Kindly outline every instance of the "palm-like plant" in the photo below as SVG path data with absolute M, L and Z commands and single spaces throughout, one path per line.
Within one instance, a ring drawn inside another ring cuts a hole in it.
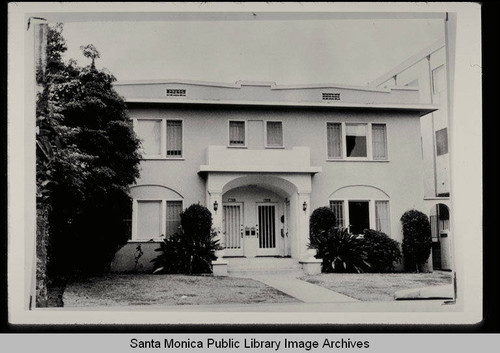
M 317 256 L 323 259 L 322 268 L 322 272 L 354 272 L 361 273 L 367 271 L 370 267 L 366 250 L 363 240 L 358 235 L 350 234 L 347 229 L 332 227 L 331 229 L 322 233 L 311 246 L 319 251 Z
M 214 239 L 216 233 L 212 233 L 209 239 L 197 239 L 191 235 L 186 233 L 181 229 L 180 231 L 163 240 L 159 248 L 154 251 L 162 252 L 159 256 L 152 260 L 153 264 L 153 273 L 187 274 L 208 273 L 212 273 L 212 266 L 211 261 L 216 260 L 215 251 L 220 248 L 219 241 Z

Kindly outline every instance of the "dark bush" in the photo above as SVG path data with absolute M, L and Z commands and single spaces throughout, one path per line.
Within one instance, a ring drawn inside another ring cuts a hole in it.
M 404 258 L 405 266 L 407 270 L 414 270 L 417 272 L 421 272 L 423 266 L 429 257 L 430 255 L 432 244 L 431 230 L 428 217 L 422 212 L 415 210 L 412 210 L 405 212 L 401 218 L 403 229 L 403 242 L 402 246 Z
M 317 257 L 322 259 L 322 272 L 355 272 L 359 273 L 368 271 L 370 266 L 363 239 L 356 235 L 350 234 L 346 229 L 331 227 L 330 230 L 320 233 L 313 244 L 312 240 L 310 246 L 317 249 Z
M 185 234 L 192 234 L 198 238 L 206 237 L 210 237 L 211 233 L 212 223 L 212 216 L 210 211 L 205 207 L 199 204 L 194 204 L 189 207 L 180 215 L 181 219 L 181 225 L 183 230 Z
M 370 272 L 394 272 L 394 266 L 401 261 L 400 243 L 392 239 L 384 233 L 369 229 L 365 229 L 363 241 L 367 256 L 367 262 L 371 265 Z
M 332 210 L 327 207 L 320 207 L 313 211 L 310 217 L 310 243 L 311 247 L 315 247 L 317 245 L 325 242 L 325 237 L 328 237 L 327 233 L 331 228 L 335 227 L 336 223 L 336 219 L 334 214 Z
M 210 211 L 201 205 L 193 204 L 181 214 L 181 227 L 180 231 L 164 239 L 157 251 L 162 253 L 153 260 L 153 273 L 164 273 L 187 274 L 208 273 L 212 273 L 212 266 L 211 261 L 216 260 L 214 252 L 220 248 L 218 241 L 214 239 L 216 233 L 212 232 L 212 219 Z

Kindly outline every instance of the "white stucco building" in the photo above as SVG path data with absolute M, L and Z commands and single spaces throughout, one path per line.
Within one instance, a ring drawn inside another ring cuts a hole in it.
M 264 264 L 269 257 L 291 264 L 297 264 L 306 257 L 309 238 L 309 216 L 314 209 L 323 206 L 331 207 L 341 225 L 349 227 L 352 233 L 360 233 L 365 228 L 381 230 L 398 241 L 402 241 L 400 217 L 407 210 L 416 209 L 426 212 L 424 177 L 425 170 L 421 146 L 421 117 L 435 111 L 438 107 L 428 100 L 423 102 L 421 92 L 415 86 L 375 87 L 354 87 L 330 84 L 312 85 L 279 85 L 272 82 L 252 82 L 220 83 L 173 80 L 116 83 L 115 88 L 125 99 L 135 130 L 143 141 L 143 160 L 141 164 L 141 178 L 130 188 L 133 201 L 130 242 L 116 253 L 112 266 L 113 271 L 128 271 L 136 268 L 134 260 L 138 245 L 144 253 L 140 259 L 140 270 L 148 271 L 162 237 L 173 233 L 179 227 L 179 213 L 193 203 L 204 204 L 212 213 L 214 226 L 225 248 L 225 258 L 229 263 L 229 270 L 242 259 L 251 258 Z

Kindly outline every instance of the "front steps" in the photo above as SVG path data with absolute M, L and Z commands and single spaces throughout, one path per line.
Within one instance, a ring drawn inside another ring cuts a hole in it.
M 234 277 L 248 277 L 258 275 L 264 275 L 281 274 L 296 277 L 300 277 L 304 275 L 302 268 L 302 266 L 297 259 L 278 257 L 257 257 L 253 258 L 237 257 L 225 257 L 224 260 L 228 262 L 228 275 Z

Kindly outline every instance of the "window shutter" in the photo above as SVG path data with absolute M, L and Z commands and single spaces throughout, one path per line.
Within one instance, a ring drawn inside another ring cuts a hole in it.
M 280 122 L 267 122 L 267 145 L 270 146 L 283 146 L 283 138 L 282 123 Z
M 389 205 L 389 201 L 376 201 L 375 206 L 376 230 L 384 233 L 388 235 L 390 235 L 390 226 Z
M 327 138 L 328 158 L 342 158 L 342 145 L 341 124 L 339 123 L 327 123 Z
M 176 120 L 167 120 L 167 156 L 173 156 L 182 157 L 182 121 Z
M 372 124 L 372 130 L 373 152 L 373 160 L 383 160 L 387 159 L 387 142 L 386 129 L 386 125 L 382 124 Z
M 230 121 L 230 132 L 229 130 L 230 145 L 240 146 L 244 146 L 245 144 L 245 122 L 241 121 Z

